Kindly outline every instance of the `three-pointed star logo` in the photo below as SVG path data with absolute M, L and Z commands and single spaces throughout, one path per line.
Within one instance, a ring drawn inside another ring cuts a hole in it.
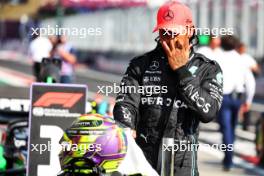
M 153 61 L 151 64 L 150 69 L 153 71 L 158 69 L 159 67 L 159 62 L 157 61 Z
M 169 10 L 168 10 L 164 13 L 163 18 L 167 21 L 169 21 L 173 19 L 174 18 L 174 14 L 173 11 Z

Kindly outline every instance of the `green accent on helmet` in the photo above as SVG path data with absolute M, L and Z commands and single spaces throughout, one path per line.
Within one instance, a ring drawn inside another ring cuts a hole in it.
M 210 36 L 208 35 L 201 35 L 199 36 L 198 37 L 200 46 L 201 45 L 209 45 L 210 40 Z
M 112 168 L 118 168 L 119 165 L 123 159 L 117 159 L 115 160 L 111 160 L 107 161 L 107 160 L 102 163 L 101 166 L 103 166 L 104 170 L 105 168 L 107 173 L 108 173 L 116 171 L 117 170 Z

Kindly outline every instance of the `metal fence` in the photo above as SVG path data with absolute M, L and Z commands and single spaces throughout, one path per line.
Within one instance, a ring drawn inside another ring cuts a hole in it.
M 102 35 L 97 36 L 89 35 L 85 37 L 69 35 L 69 38 L 76 48 L 82 49 L 107 51 L 112 50 L 122 52 L 143 52 L 152 49 L 155 45 L 154 39 L 158 35 L 151 33 L 155 24 L 156 15 L 157 11 L 157 7 L 139 7 L 141 8 L 117 9 L 99 11 L 87 14 L 83 14 L 64 18 L 63 23 L 63 27 L 72 28 L 85 28 L 96 27 L 101 29 Z M 249 47 L 249 52 L 256 57 L 260 58 L 264 56 L 264 0 L 181 0 L 185 3 L 192 9 L 194 20 L 197 27 L 202 28 L 232 28 L 235 35 L 239 36 Z M 51 25 L 55 25 L 56 21 L 52 19 L 43 21 L 43 26 Z

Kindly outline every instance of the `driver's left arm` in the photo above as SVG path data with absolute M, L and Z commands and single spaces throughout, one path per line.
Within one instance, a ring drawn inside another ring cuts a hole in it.
M 221 106 L 222 101 L 223 97 L 222 95 L 223 91 L 223 78 L 222 71 L 218 63 L 215 62 L 210 64 L 212 65 L 206 69 L 203 78 L 196 76 L 192 75 L 190 71 L 187 68 L 187 66 L 183 66 L 176 70 L 175 71 L 175 76 L 178 82 L 177 87 L 180 93 L 183 100 L 191 110 L 195 111 L 198 115 L 199 120 L 206 123 L 212 121 L 216 117 Z

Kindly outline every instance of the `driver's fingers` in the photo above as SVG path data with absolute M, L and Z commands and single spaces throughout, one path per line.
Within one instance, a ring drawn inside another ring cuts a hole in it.
M 169 45 L 169 46 L 172 52 L 173 51 L 175 50 L 175 45 L 174 40 L 170 40 Z
M 191 48 L 191 45 L 189 41 L 189 37 L 188 39 L 186 36 L 184 44 L 184 48 L 188 50 Z
M 165 41 L 162 41 L 161 43 L 167 55 L 171 55 L 171 51 L 169 47 Z

